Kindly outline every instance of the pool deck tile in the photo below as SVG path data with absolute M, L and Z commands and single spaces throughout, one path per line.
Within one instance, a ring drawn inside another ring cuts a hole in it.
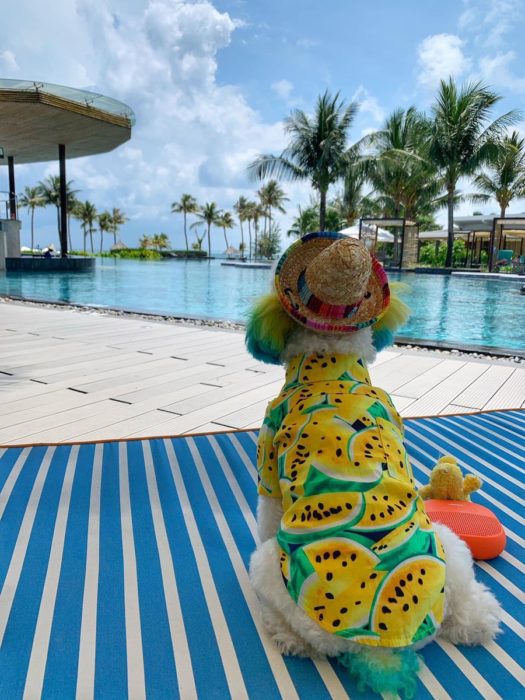
M 0 301 L 0 444 L 15 444 L 82 441 L 228 430 L 232 428 L 259 427 L 268 401 L 277 394 L 284 378 L 284 369 L 256 362 L 245 350 L 242 332 L 131 317 L 116 317 L 97 312 Z M 397 347 L 381 352 L 370 369 L 373 382 L 390 392 L 402 416 L 413 416 L 471 412 L 482 409 L 525 407 L 525 369 L 509 360 L 472 359 Z

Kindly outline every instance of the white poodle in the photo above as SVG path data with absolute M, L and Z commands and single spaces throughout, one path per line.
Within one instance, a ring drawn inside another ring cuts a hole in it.
M 281 653 L 311 657 L 336 657 L 356 679 L 360 688 L 368 687 L 381 694 L 404 692 L 406 698 L 414 695 L 420 659 L 415 651 L 439 636 L 457 644 L 486 644 L 497 635 L 502 609 L 490 591 L 475 579 L 472 558 L 466 545 L 446 526 L 430 523 L 417 492 L 403 442 L 403 424 L 387 393 L 370 384 L 366 364 L 373 361 L 377 350 L 392 342 L 394 329 L 406 320 L 409 309 L 390 292 L 384 271 L 361 243 L 333 233 L 309 234 L 287 250 L 277 265 L 274 291 L 255 306 L 247 327 L 247 347 L 257 359 L 286 365 L 285 387 L 268 408 L 258 443 L 259 496 L 257 518 L 260 543 L 251 559 L 250 577 L 261 604 L 262 620 Z

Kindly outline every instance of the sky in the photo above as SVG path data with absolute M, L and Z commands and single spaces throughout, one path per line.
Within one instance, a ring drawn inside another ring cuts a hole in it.
M 142 234 L 167 233 L 174 248 L 183 248 L 182 216 L 170 214 L 171 203 L 190 192 L 201 203 L 212 201 L 230 212 L 240 194 L 252 198 L 260 183 L 249 180 L 245 167 L 260 153 L 278 153 L 287 145 L 282 122 L 295 108 L 310 112 L 318 95 L 328 90 L 361 105 L 349 135 L 350 143 L 378 128 L 395 108 L 414 106 L 429 111 L 439 80 L 451 76 L 459 82 L 482 80 L 503 96 L 494 115 L 516 108 L 525 111 L 525 48 L 522 39 L 525 17 L 523 0 L 368 0 L 191 0 L 55 0 L 51 3 L 18 0 L 5 8 L 0 31 L 0 77 L 55 83 L 102 93 L 129 104 L 137 117 L 130 142 L 107 154 L 69 160 L 66 173 L 82 200 L 91 200 L 100 211 L 118 206 L 129 218 L 119 236 L 129 246 L 134 246 Z M 282 183 L 289 198 L 286 215 L 277 218 L 284 233 L 289 228 L 299 205 L 307 205 L 311 191 L 308 183 Z M 17 192 L 58 171 L 58 162 L 17 166 Z M 36 212 L 36 243 L 57 245 L 56 214 L 51 207 Z M 30 242 L 29 215 L 22 213 L 22 244 Z M 82 247 L 79 222 L 72 222 L 73 247 Z M 214 233 L 212 247 L 217 253 L 224 250 L 222 230 Z M 0 190 L 7 190 L 7 167 L 0 167 Z M 238 227 L 228 236 L 235 246 L 241 238 Z M 472 204 L 460 205 L 458 214 L 472 214 Z M 480 207 L 485 214 L 496 211 L 495 202 Z M 525 209 L 525 201 L 512 204 L 513 213 Z M 436 218 L 444 223 L 447 215 L 442 210 Z M 525 118 L 517 127 L 525 135 Z

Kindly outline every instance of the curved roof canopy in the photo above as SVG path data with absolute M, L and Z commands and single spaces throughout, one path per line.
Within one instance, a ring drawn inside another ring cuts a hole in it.
M 12 156 L 17 164 L 57 160 L 57 144 L 65 144 L 67 159 L 110 151 L 130 139 L 134 116 L 132 110 L 125 104 L 99 94 L 46 83 L 0 79 L 0 147 L 4 153 L 4 160 L 0 159 L 0 164 L 7 162 L 7 156 Z

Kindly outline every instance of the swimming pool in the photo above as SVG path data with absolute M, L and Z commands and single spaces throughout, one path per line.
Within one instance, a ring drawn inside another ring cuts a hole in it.
M 164 314 L 238 321 L 243 321 L 252 300 L 269 289 L 271 271 L 267 269 L 238 268 L 222 266 L 220 260 L 204 261 L 187 261 L 179 260 L 147 261 L 98 259 L 93 273 L 61 273 L 53 275 L 34 273 L 0 273 L 0 293 L 31 299 L 67 302 Z M 413 312 L 409 323 L 398 333 L 405 338 L 443 342 L 455 344 L 504 348 L 525 351 L 525 296 L 520 295 L 521 280 L 512 280 L 404 273 L 389 273 L 390 279 L 406 282 L 413 288 L 407 300 Z

